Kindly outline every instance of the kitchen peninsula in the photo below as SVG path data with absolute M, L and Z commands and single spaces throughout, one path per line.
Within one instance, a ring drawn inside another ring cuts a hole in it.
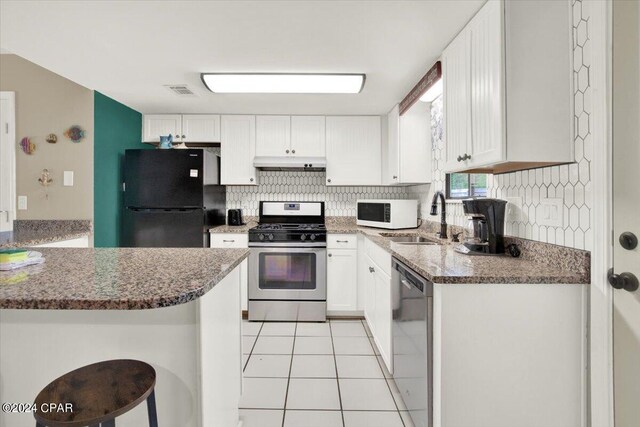
M 3 402 L 31 402 L 42 387 L 55 378 L 69 371 L 97 361 L 119 358 L 139 359 L 153 365 L 157 372 L 156 396 L 159 416 L 165 425 L 186 426 L 213 425 L 213 418 L 220 425 L 236 425 L 238 418 L 237 406 L 241 385 L 240 264 L 248 255 L 247 249 L 89 248 L 42 248 L 45 264 L 25 268 L 17 272 L 0 272 L 0 392 Z M 118 418 L 119 426 L 137 426 L 146 424 L 146 412 L 142 406 Z M 2 413 L 0 425 L 33 426 L 33 414 Z

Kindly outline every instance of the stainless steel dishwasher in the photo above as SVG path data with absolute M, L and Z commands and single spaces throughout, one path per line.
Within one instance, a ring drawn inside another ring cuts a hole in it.
M 393 341 L 393 378 L 400 392 L 405 405 L 416 427 L 433 427 L 433 283 L 422 277 L 397 259 L 393 258 L 392 265 Z

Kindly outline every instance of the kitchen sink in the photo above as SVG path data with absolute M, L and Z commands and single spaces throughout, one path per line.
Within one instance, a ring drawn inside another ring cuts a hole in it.
M 419 235 L 397 235 L 389 233 L 381 233 L 381 236 L 388 237 L 390 241 L 395 243 L 407 245 L 436 245 L 440 243 L 434 241 Z

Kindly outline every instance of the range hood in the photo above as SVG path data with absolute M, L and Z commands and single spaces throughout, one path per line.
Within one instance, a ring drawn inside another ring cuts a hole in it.
M 254 159 L 254 167 L 267 171 L 294 171 L 298 170 L 311 171 L 324 171 L 326 168 L 326 158 L 322 157 L 288 157 L 256 156 Z

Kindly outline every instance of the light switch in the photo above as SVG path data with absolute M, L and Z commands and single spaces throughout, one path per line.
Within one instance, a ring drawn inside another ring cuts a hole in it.
M 18 209 L 21 210 L 27 210 L 27 196 L 18 196 Z
M 540 225 L 555 227 L 563 227 L 563 198 L 544 198 L 540 199 L 540 203 L 536 211 L 536 222 Z
M 64 175 L 63 184 L 65 186 L 73 186 L 74 174 L 74 172 L 72 171 L 64 171 Z

